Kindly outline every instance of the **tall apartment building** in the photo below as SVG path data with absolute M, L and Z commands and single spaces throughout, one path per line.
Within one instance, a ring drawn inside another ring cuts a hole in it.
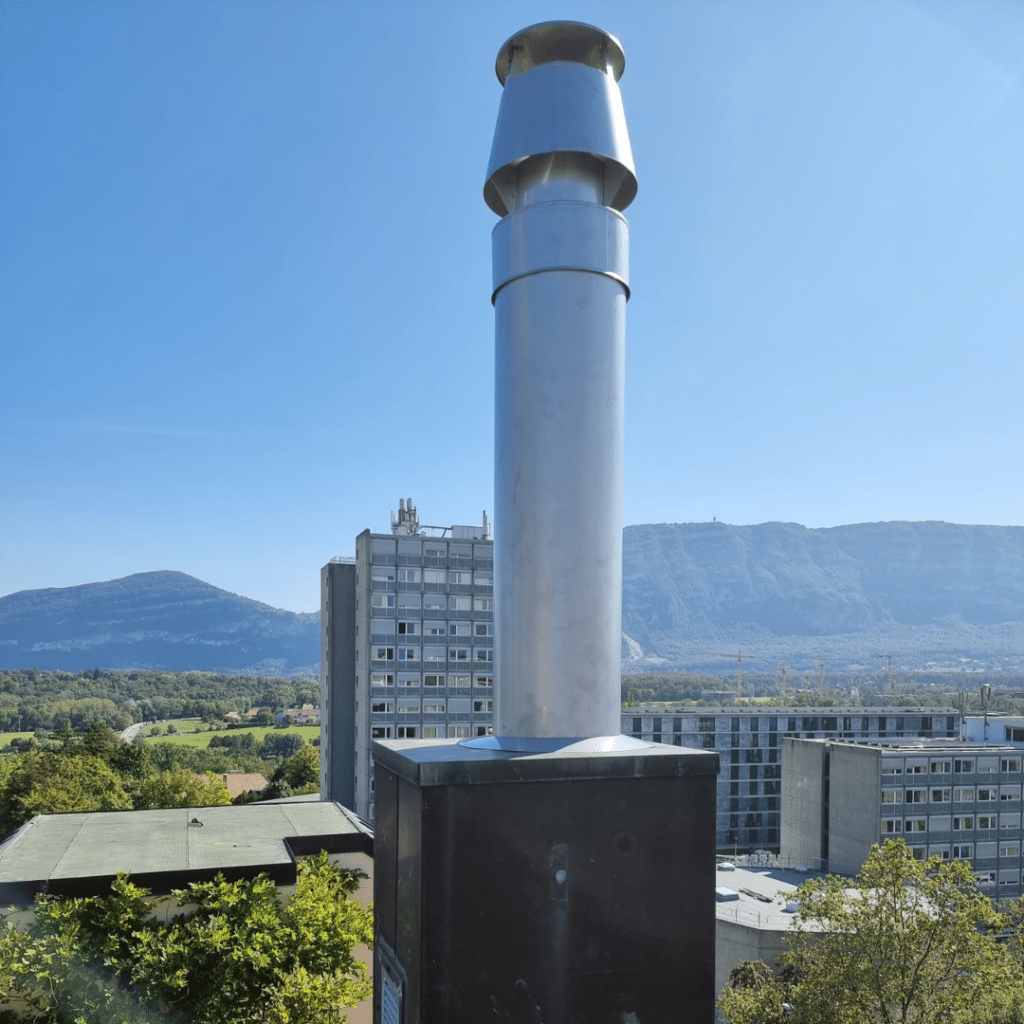
M 429 527 L 421 525 L 411 500 L 401 500 L 389 534 L 364 531 L 357 537 L 354 561 L 329 563 L 322 569 L 321 746 L 321 798 L 339 801 L 370 822 L 374 815 L 372 741 L 376 739 L 468 737 L 489 734 L 492 724 L 493 684 L 493 548 L 486 513 L 480 526 Z
M 898 837 L 907 843 L 917 858 L 933 856 L 970 861 L 983 890 L 997 900 L 1016 898 L 1024 891 L 1022 808 L 1022 749 L 1011 744 L 926 741 L 880 745 L 786 738 L 784 742 L 781 855 L 783 862 L 843 874 L 856 874 L 873 844 Z
M 828 707 L 824 708 L 802 707 L 794 708 L 751 706 L 692 708 L 646 705 L 623 709 L 622 732 L 640 739 L 719 751 L 721 766 L 717 787 L 716 844 L 720 851 L 764 849 L 779 850 L 781 840 L 782 746 L 784 738 L 870 740 L 913 738 L 957 738 L 961 724 L 958 712 L 899 708 Z

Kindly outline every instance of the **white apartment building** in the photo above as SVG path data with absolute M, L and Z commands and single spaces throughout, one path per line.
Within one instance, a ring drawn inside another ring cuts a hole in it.
M 486 513 L 480 526 L 429 527 L 421 525 L 411 500 L 401 501 L 389 534 L 364 531 L 356 538 L 355 560 L 330 563 L 322 569 L 321 798 L 339 801 L 370 822 L 374 816 L 372 742 L 377 739 L 462 738 L 489 734 L 492 723 L 493 687 L 493 548 Z

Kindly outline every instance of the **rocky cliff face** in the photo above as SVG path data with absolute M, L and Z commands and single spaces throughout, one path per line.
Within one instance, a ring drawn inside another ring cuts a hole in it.
M 287 612 L 227 592 L 182 573 L 165 571 L 139 574 L 117 580 L 68 588 L 26 591 L 0 598 L 0 667 L 54 669 L 77 672 L 89 667 L 120 668 L 156 668 L 172 671 L 200 670 L 268 675 L 319 674 L 319 615 Z
M 987 666 L 1024 667 L 1024 528 L 893 522 L 813 529 L 783 522 L 740 527 L 719 523 L 628 526 L 624 535 L 623 657 L 633 667 L 723 667 L 714 654 L 725 644 L 764 651 L 765 659 L 795 659 L 858 662 L 899 649 L 904 664 L 915 667 L 961 659 Z

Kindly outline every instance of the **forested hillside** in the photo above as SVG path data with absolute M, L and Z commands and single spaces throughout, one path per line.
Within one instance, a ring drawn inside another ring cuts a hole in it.
M 77 673 L 0 669 L 0 731 L 60 730 L 66 721 L 79 730 L 96 719 L 119 731 L 138 721 L 188 717 L 221 718 L 230 711 L 244 712 L 255 706 L 267 706 L 279 710 L 307 703 L 319 708 L 319 683 L 315 678 L 301 677 L 292 678 L 225 675 L 203 672 L 123 671 L 95 669 Z

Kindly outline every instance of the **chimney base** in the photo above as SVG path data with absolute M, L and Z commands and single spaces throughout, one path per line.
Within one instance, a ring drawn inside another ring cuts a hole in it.
M 715 801 L 718 754 L 659 744 L 597 753 L 566 750 L 528 754 L 468 747 L 456 741 L 396 741 L 375 744 L 375 1022 L 487 1021 L 614 1024 L 714 1019 L 715 880 Z

